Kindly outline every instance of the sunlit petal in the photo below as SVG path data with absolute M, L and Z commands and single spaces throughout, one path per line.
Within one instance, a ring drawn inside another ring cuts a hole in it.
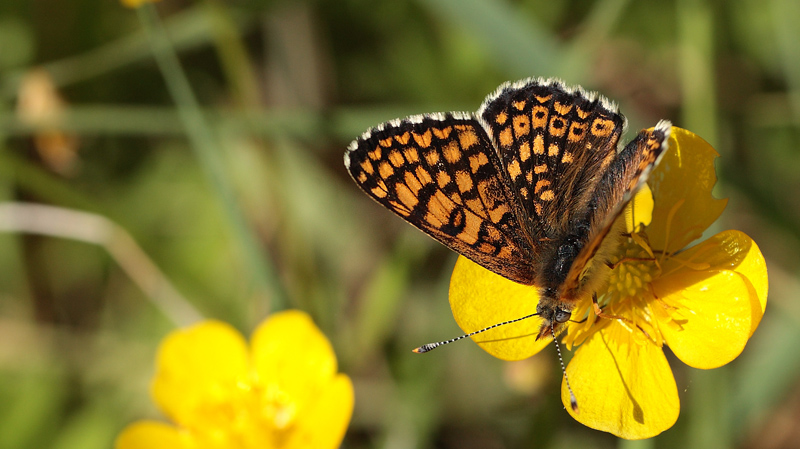
M 247 384 L 249 377 L 248 348 L 241 334 L 229 325 L 218 321 L 206 321 L 189 328 L 171 333 L 161 344 L 157 359 L 157 372 L 151 389 L 154 399 L 165 413 L 176 423 L 190 427 L 203 427 L 208 416 L 200 411 L 208 404 L 229 402 L 231 397 L 236 395 L 239 388 Z
M 456 321 L 466 334 L 499 323 L 535 313 L 538 302 L 538 293 L 535 287 L 515 283 L 485 269 L 464 257 L 459 256 L 451 278 L 449 297 L 451 308 Z M 546 339 L 536 342 L 535 338 L 543 321 L 537 316 L 515 323 L 501 326 L 472 337 L 482 348 L 495 357 L 505 360 L 522 360 L 535 354 L 551 342 Z
M 284 447 L 295 448 L 334 449 L 338 447 L 341 442 L 351 418 L 354 402 L 354 395 L 352 383 L 348 377 L 340 374 L 333 378 L 329 383 L 320 393 L 311 406 L 304 410 Z
M 700 237 L 705 229 L 717 219 L 727 204 L 727 199 L 714 199 L 711 193 L 717 179 L 714 167 L 714 159 L 719 156 L 712 146 L 696 135 L 684 129 L 673 127 L 669 143 L 670 147 L 665 153 L 661 162 L 654 170 L 648 181 L 655 200 L 652 221 L 646 230 L 652 247 L 670 252 L 677 251 Z
M 652 192 L 648 185 L 644 184 L 637 193 L 632 200 L 624 210 L 622 216 L 625 221 L 626 232 L 635 232 L 641 224 L 646 226 L 650 224 L 652 220 L 652 215 L 654 207 L 654 202 Z
M 571 384 L 579 405 L 579 412 L 575 413 L 571 408 L 566 384 L 562 383 L 561 396 L 567 410 L 576 420 L 589 427 L 611 433 L 625 439 L 640 439 L 652 437 L 671 427 L 679 416 L 679 401 L 676 384 L 669 366 L 661 348 L 651 344 L 640 344 L 629 331 L 615 321 L 594 334 L 578 349 L 574 358 L 570 361 L 567 371 Z
M 767 274 L 763 256 L 753 241 L 743 233 L 736 231 L 725 231 L 676 256 L 665 263 L 665 275 L 653 283 L 654 291 L 660 300 L 653 307 L 665 325 L 660 328 L 672 351 L 685 363 L 696 368 L 716 368 L 729 362 L 739 355 L 760 321 L 766 305 L 767 283 Z
M 750 290 L 745 280 L 733 271 L 722 271 L 690 272 L 685 270 L 680 273 L 657 281 L 652 286 L 660 301 L 652 307 L 660 321 L 666 324 L 660 329 L 668 345 L 679 359 L 689 366 L 706 369 L 719 367 L 731 361 L 740 354 L 749 338 L 753 319 L 761 314 L 757 301 L 751 301 Z
M 747 235 L 737 230 L 729 230 L 720 233 L 682 252 L 664 263 L 664 274 L 669 275 L 675 270 L 684 266 L 695 267 L 699 265 L 709 270 L 732 270 L 743 276 L 752 286 L 755 291 L 762 313 L 766 307 L 768 288 L 768 276 L 766 264 L 764 257 L 756 243 Z
M 291 310 L 273 314 L 256 330 L 252 338 L 252 363 L 260 383 L 266 386 L 279 385 L 282 393 L 287 395 L 300 408 L 312 400 L 316 400 L 316 396 L 333 378 L 337 370 L 337 361 L 330 343 L 305 312 Z
M 140 421 L 126 427 L 118 436 L 115 442 L 115 449 L 194 449 L 198 446 L 193 445 L 190 436 L 176 428 L 160 422 L 150 421 Z

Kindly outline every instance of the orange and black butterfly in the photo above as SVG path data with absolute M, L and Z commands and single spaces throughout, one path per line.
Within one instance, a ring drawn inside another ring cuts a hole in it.
M 613 234 L 612 225 L 665 151 L 672 124 L 662 119 L 652 130 L 643 130 L 623 148 L 617 145 L 627 122 L 611 101 L 577 87 L 571 89 L 558 80 L 528 79 L 505 84 L 488 96 L 476 114 L 455 112 L 419 115 L 387 122 L 369 130 L 350 144 L 344 156 L 345 165 L 356 183 L 372 198 L 435 239 L 487 269 L 513 281 L 536 286 L 541 294 L 536 313 L 544 320 L 537 338 L 557 333 L 569 319 L 577 300 L 592 295 L 598 264 L 604 264 L 601 247 L 609 234 Z

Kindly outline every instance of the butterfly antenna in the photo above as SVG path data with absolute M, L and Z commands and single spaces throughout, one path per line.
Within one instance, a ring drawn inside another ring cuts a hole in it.
M 415 353 L 423 353 L 428 352 L 438 347 L 484 332 L 497 327 L 521 321 L 532 317 L 538 315 L 538 313 L 534 313 L 520 318 L 495 324 L 485 328 L 460 336 L 449 340 L 426 344 L 412 350 Z
M 551 332 L 555 345 L 558 355 L 558 357 L 570 396 L 570 404 L 573 411 L 578 415 L 579 411 L 577 400 L 571 388 L 563 360 L 559 344 L 556 337 L 555 330 L 555 323 L 554 320 L 551 324 Z

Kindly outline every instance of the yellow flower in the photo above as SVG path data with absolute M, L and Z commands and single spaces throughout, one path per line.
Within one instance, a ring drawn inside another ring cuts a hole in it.
M 161 1 L 159 0 L 120 0 L 123 5 L 129 8 L 137 8 L 145 3 L 153 3 Z
M 330 343 L 304 312 L 286 311 L 271 316 L 255 330 L 250 349 L 242 336 L 229 325 L 216 321 L 205 321 L 185 330 L 176 331 L 167 336 L 160 346 L 152 392 L 154 400 L 175 425 L 152 421 L 140 421 L 129 426 L 119 435 L 116 444 L 117 449 L 188 448 L 198 449 L 225 448 L 337 448 L 340 444 L 351 417 L 354 399 L 351 381 L 345 374 L 337 374 L 337 361 Z
M 572 410 L 566 384 L 562 381 L 561 397 L 567 411 L 582 424 L 629 439 L 650 438 L 673 426 L 680 408 L 676 384 L 662 347 L 667 344 L 678 359 L 692 367 L 706 369 L 722 366 L 738 356 L 758 325 L 765 309 L 767 294 L 767 269 L 759 247 L 746 235 L 737 231 L 724 231 L 687 249 L 721 214 L 727 201 L 712 198 L 711 190 L 716 182 L 713 161 L 718 155 L 710 145 L 692 133 L 673 126 L 667 153 L 648 181 L 649 188 L 643 189 L 620 217 L 628 229 L 611 261 L 606 284 L 596 292 L 605 317 L 596 317 L 590 297 L 576 305 L 562 341 L 569 348 L 580 345 L 567 368 L 570 384 L 579 403 L 579 413 Z M 535 312 L 539 297 L 535 287 L 515 284 L 460 256 L 451 279 L 450 300 L 455 319 L 466 333 Z M 489 353 L 504 360 L 519 360 L 531 356 L 550 343 L 549 339 L 534 341 L 543 320 L 535 317 L 476 335 L 472 338 Z

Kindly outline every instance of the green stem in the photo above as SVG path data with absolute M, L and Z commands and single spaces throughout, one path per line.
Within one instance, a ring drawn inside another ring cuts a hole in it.
M 233 229 L 234 236 L 257 284 L 256 289 L 270 299 L 271 310 L 285 309 L 288 303 L 286 294 L 281 287 L 275 269 L 261 251 L 261 247 L 254 232 L 248 225 L 234 192 L 233 186 L 224 169 L 224 163 L 217 140 L 210 130 L 211 126 L 201 112 L 200 108 L 156 10 L 152 5 L 146 4 L 138 9 L 140 19 L 150 42 L 155 59 L 166 83 L 168 90 L 176 104 L 180 119 L 185 127 L 192 148 L 223 205 L 225 213 Z

